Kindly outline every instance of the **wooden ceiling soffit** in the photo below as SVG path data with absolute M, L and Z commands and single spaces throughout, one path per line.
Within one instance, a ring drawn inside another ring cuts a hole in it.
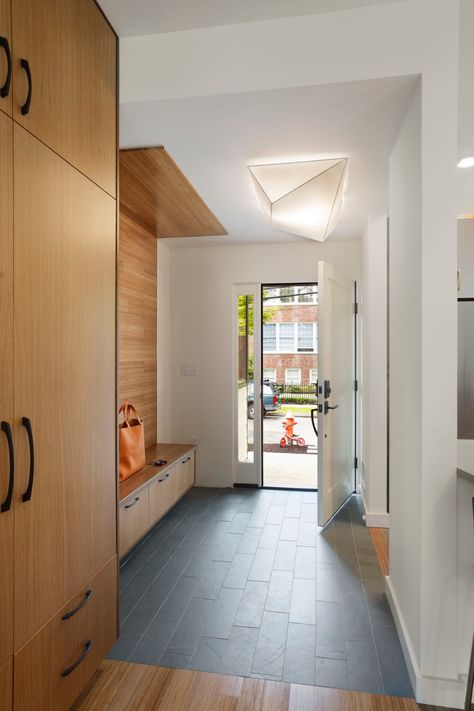
M 145 230 L 159 238 L 228 235 L 227 231 L 211 211 L 165 149 L 161 147 L 126 149 L 120 150 L 120 211 L 122 215 L 132 220 Z

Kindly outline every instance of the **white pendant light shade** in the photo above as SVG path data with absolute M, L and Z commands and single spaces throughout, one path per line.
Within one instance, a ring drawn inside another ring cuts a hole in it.
M 319 241 L 325 240 L 337 226 L 340 217 L 347 158 L 254 166 L 249 168 L 260 202 L 264 211 L 273 227 L 295 234 Z

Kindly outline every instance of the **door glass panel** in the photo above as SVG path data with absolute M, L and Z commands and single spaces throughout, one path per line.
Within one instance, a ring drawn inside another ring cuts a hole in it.
M 254 419 L 255 413 L 254 390 L 254 299 L 253 295 L 237 295 L 238 323 L 238 330 L 237 385 L 238 389 L 237 398 L 238 456 L 239 462 L 254 462 Z
M 318 360 L 316 342 L 318 315 L 317 284 L 281 285 L 272 284 L 262 286 L 262 306 L 263 341 L 262 364 L 262 446 L 263 486 L 312 489 L 317 488 L 317 456 L 318 446 L 317 423 L 317 394 Z

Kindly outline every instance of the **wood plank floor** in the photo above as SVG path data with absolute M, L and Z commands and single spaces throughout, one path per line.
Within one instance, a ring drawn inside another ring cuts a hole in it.
M 251 678 L 245 678 L 192 671 L 105 660 L 77 703 L 71 711 L 309 711 L 316 710 L 320 711 L 416 711 L 421 708 L 414 699 L 376 695 Z
M 389 529 L 381 528 L 369 528 L 373 543 L 376 553 L 383 575 L 386 576 L 389 574 Z

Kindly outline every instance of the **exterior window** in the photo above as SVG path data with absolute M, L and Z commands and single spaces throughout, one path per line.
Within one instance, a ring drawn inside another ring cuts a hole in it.
M 294 323 L 279 323 L 279 346 L 278 351 L 282 353 L 290 352 L 294 352 Z
M 297 348 L 298 352 L 313 352 L 314 350 L 313 334 L 314 334 L 314 323 L 298 323 L 298 343 Z
M 301 368 L 286 368 L 285 371 L 285 384 L 300 384 L 301 380 Z
M 275 382 L 276 380 L 276 369 L 274 368 L 264 368 L 263 371 L 263 379 L 266 380 L 270 380 L 271 382 Z
M 312 384 L 316 384 L 318 379 L 318 370 L 314 368 L 311 368 L 310 371 L 310 376 L 309 376 L 311 385 Z
M 294 297 L 294 287 L 281 287 L 280 290 L 280 299 L 282 303 L 294 303 L 295 298 Z
M 279 299 L 279 289 L 275 288 L 268 288 L 263 291 L 263 300 L 266 301 L 271 301 Z
M 298 298 L 297 299 L 298 303 L 314 303 L 314 294 L 312 293 L 315 287 L 307 286 L 302 286 L 297 289 Z
M 271 323 L 267 324 L 263 324 L 263 352 L 276 352 L 277 347 L 276 334 L 276 323 Z

